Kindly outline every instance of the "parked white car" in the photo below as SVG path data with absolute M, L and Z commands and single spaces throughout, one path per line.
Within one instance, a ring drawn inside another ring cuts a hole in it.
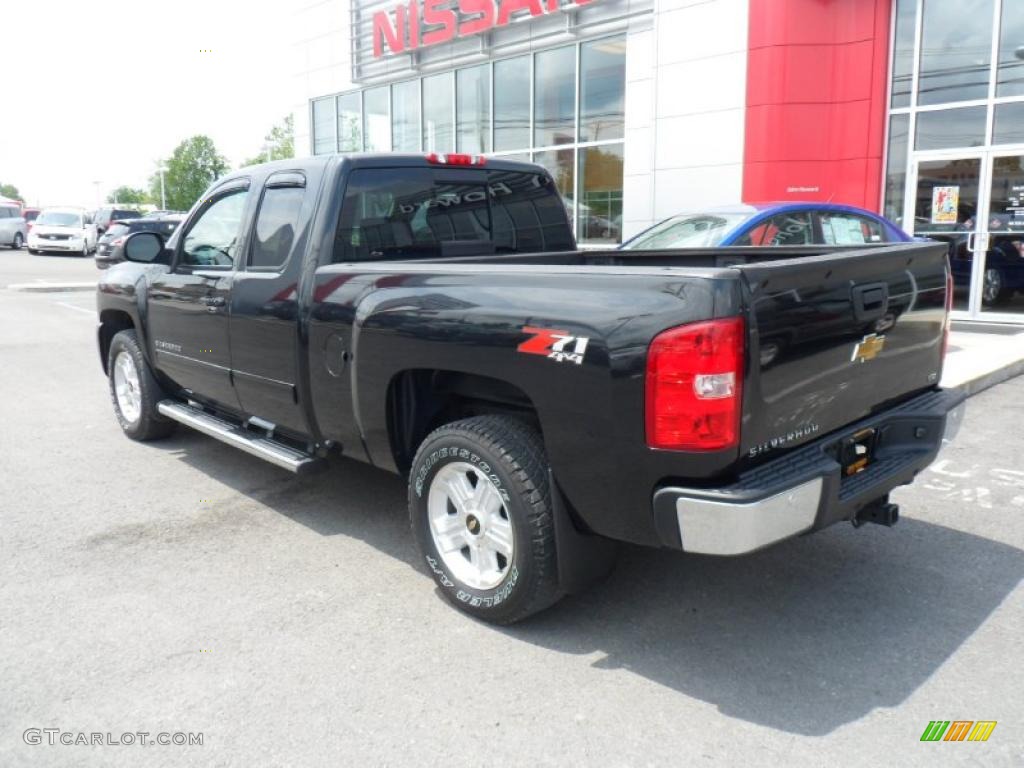
M 34 254 L 46 251 L 55 251 L 77 253 L 87 258 L 96 249 L 96 233 L 87 214 L 83 209 L 73 208 L 46 208 L 41 212 L 28 236 L 28 248 L 30 253 Z
M 0 246 L 6 246 L 16 250 L 21 248 L 26 239 L 27 225 L 19 206 L 0 204 Z

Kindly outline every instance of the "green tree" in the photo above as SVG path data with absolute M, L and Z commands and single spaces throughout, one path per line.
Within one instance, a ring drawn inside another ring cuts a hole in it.
M 260 155 L 243 161 L 242 167 L 270 161 L 291 158 L 295 156 L 294 145 L 294 126 L 293 115 L 289 114 L 280 124 L 274 126 L 264 138 L 264 149 Z
M 21 195 L 16 186 L 10 184 L 0 183 L 0 196 L 12 199 L 18 200 L 22 199 Z
M 134 188 L 127 186 L 120 186 L 110 193 L 107 197 L 106 203 L 111 203 L 133 205 L 141 205 L 151 202 L 149 194 L 144 190 L 140 188 Z
M 204 135 L 197 135 L 185 140 L 177 146 L 165 165 L 164 183 L 166 195 L 166 207 L 171 210 L 188 210 L 211 183 L 226 172 L 229 167 L 227 161 L 217 150 L 212 140 Z M 160 173 L 156 172 L 150 179 L 150 194 L 153 200 L 161 201 L 161 186 Z

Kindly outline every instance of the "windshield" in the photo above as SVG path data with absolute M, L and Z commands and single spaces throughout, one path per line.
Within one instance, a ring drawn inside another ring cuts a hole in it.
M 725 236 L 752 217 L 754 213 L 738 213 L 707 214 L 699 213 L 681 215 L 668 219 L 641 233 L 623 245 L 622 249 L 654 249 L 715 247 L 720 245 Z
M 50 211 L 41 213 L 35 224 L 59 227 L 70 227 L 81 228 L 81 215 L 69 212 L 57 212 Z

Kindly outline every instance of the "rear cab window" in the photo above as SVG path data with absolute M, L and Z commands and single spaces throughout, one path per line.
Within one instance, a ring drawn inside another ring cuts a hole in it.
M 487 254 L 565 250 L 575 247 L 563 205 L 549 176 L 529 171 L 427 169 L 423 168 L 359 168 L 350 173 L 335 239 L 333 262 L 483 255 Z

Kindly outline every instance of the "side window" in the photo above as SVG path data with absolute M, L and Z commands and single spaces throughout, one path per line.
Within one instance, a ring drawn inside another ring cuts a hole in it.
M 754 227 L 736 241 L 735 245 L 771 247 L 813 244 L 813 234 L 810 213 L 797 211 L 776 215 Z
M 213 267 L 229 267 L 234 263 L 238 237 L 247 193 L 247 189 L 240 189 L 228 193 L 217 199 L 203 211 L 184 236 L 180 263 L 187 266 Z
M 886 242 L 882 224 L 872 219 L 854 214 L 837 212 L 823 211 L 819 213 L 825 245 L 848 245 Z
M 249 266 L 256 268 L 279 268 L 285 263 L 294 243 L 305 190 L 300 187 L 270 187 L 265 190 L 256 222 L 256 232 L 249 258 Z
M 9 217 L 8 213 L 9 209 L 5 207 L 0 207 L 0 219 L 4 219 L 9 218 Z

